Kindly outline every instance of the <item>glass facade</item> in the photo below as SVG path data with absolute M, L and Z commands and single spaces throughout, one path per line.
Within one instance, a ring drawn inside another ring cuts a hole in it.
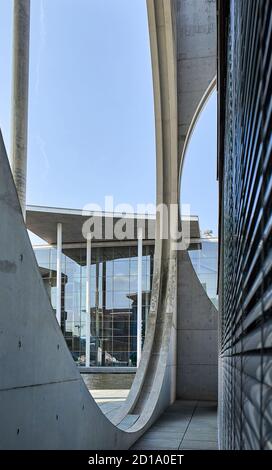
M 217 282 L 218 262 L 218 238 L 202 238 L 200 244 L 199 249 L 189 249 L 189 253 L 192 264 L 200 281 L 208 296 L 218 310 Z
M 90 342 L 91 346 L 90 359 L 90 366 L 136 366 L 137 360 L 137 292 L 138 279 L 137 274 L 137 246 L 117 246 L 111 247 L 92 247 L 91 284 L 91 333 Z M 62 257 L 62 315 L 61 325 L 64 336 L 74 359 L 78 365 L 85 366 L 86 322 L 86 246 L 77 247 L 64 245 Z M 56 282 L 57 256 L 56 249 L 50 246 L 36 247 L 34 249 L 40 270 L 53 307 L 56 308 Z M 142 272 L 142 337 L 144 342 L 146 319 L 149 309 L 152 279 L 154 245 L 143 245 Z

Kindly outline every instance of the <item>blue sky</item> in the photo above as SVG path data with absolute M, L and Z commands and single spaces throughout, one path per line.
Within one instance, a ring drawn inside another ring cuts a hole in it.
M 185 155 L 181 184 L 181 202 L 190 203 L 191 207 L 191 214 L 199 216 L 200 227 L 202 231 L 209 229 L 213 230 L 213 234 L 217 237 L 218 199 L 218 187 L 216 179 L 216 159 L 217 152 L 216 111 L 217 103 L 215 90 L 208 100 L 198 120 Z
M 31 50 L 30 75 L 28 170 L 27 203 L 32 204 L 76 208 L 81 208 L 89 203 L 104 204 L 104 195 L 114 195 L 114 203 L 129 203 L 133 205 L 155 202 L 155 138 L 152 81 L 146 8 L 145 0 L 32 0 L 31 15 Z M 217 213 L 216 156 L 216 101 L 214 93 L 202 114 L 190 143 L 186 157 L 182 183 L 182 201 L 191 204 L 192 213 L 199 215 L 201 229 L 212 228 L 216 234 Z M 12 44 L 12 0 L 0 0 L 0 124 L 8 151 L 10 146 L 11 48 Z

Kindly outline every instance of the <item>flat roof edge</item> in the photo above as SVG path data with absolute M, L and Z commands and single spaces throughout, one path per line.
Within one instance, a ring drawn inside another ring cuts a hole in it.
M 147 219 L 156 220 L 156 214 L 132 213 L 120 212 L 96 211 L 91 211 L 83 209 L 75 209 L 61 208 L 46 206 L 30 205 L 26 205 L 26 212 L 40 212 L 47 213 L 68 215 L 89 216 L 93 216 L 116 217 L 122 217 L 124 216 L 128 218 Z M 199 217 L 196 215 L 183 215 L 181 220 L 187 220 L 198 221 Z

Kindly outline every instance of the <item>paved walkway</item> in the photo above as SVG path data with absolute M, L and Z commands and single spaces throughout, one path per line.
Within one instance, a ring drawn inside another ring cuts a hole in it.
M 177 400 L 174 404 L 169 407 L 154 424 L 134 445 L 131 449 L 146 450 L 217 450 L 217 403 L 209 401 L 191 401 Z M 111 419 L 126 399 L 129 392 L 129 389 L 105 389 L 103 390 L 90 390 L 90 391 L 98 405 L 107 417 Z M 139 416 L 135 415 L 128 415 L 120 426 L 125 429 L 135 422 Z
M 111 390 L 90 390 L 90 392 L 97 404 L 108 403 L 124 402 L 128 396 L 129 390 L 125 389 L 121 389 L 115 390 L 109 389 Z
M 178 400 L 168 408 L 149 430 L 135 443 L 132 449 L 145 450 L 218 450 L 217 439 L 217 402 L 189 401 Z

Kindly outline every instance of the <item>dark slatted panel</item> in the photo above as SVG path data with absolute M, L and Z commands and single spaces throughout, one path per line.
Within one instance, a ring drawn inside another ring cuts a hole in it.
M 223 245 L 221 264 L 223 276 L 221 342 L 221 407 L 220 411 L 221 431 L 221 447 L 229 449 L 272 449 L 272 133 L 272 0 L 230 0 L 227 33 L 227 67 L 225 119 L 224 156 L 221 209 L 223 216 L 221 241 Z

